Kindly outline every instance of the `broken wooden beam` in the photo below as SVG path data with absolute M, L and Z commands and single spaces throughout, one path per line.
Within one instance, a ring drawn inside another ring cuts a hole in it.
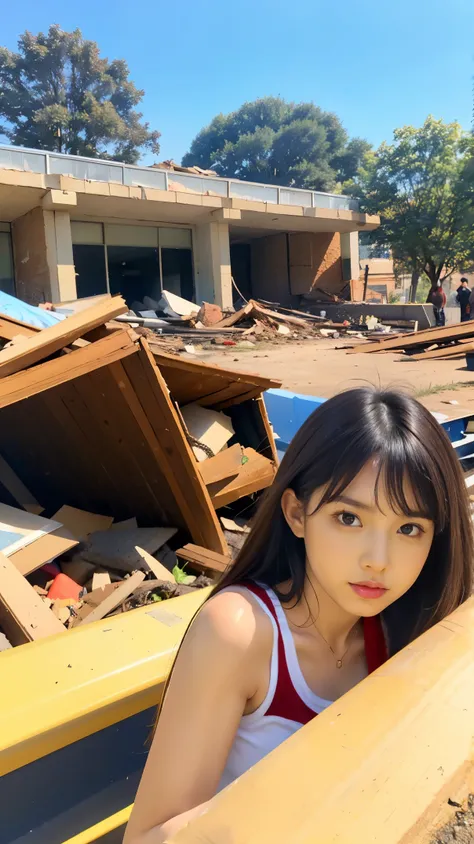
M 251 448 L 244 448 L 243 457 L 247 461 L 242 464 L 237 475 L 226 480 L 211 484 L 208 487 L 212 503 L 216 509 L 226 506 L 244 496 L 249 495 L 270 486 L 274 479 L 276 471 L 274 463 L 268 458 L 260 454 Z
M 176 552 L 178 558 L 188 562 L 192 568 L 203 574 L 219 575 L 225 571 L 231 563 L 231 556 L 224 555 L 193 544 L 188 544 Z
M 127 305 L 122 297 L 118 296 L 93 306 L 81 312 L 67 318 L 26 338 L 23 343 L 0 351 L 0 378 L 4 378 L 41 361 L 63 348 L 86 333 L 102 325 L 109 320 L 127 311 Z
M 362 344 L 348 351 L 349 354 L 360 353 L 370 353 L 382 350 L 397 350 L 410 348 L 437 343 L 447 342 L 471 336 L 474 337 L 474 321 L 468 321 L 470 322 L 450 324 L 442 327 L 434 327 L 415 332 L 411 332 L 392 339 L 388 334 L 386 339 L 381 340 L 377 343 L 367 344 Z

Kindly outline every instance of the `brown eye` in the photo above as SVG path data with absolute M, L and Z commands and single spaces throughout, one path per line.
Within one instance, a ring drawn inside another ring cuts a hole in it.
M 345 511 L 338 514 L 337 518 L 340 523 L 345 526 L 350 527 L 361 527 L 362 525 L 358 517 L 354 514 L 350 512 Z
M 420 526 L 410 523 L 400 526 L 398 533 L 399 532 L 406 536 L 412 537 L 416 537 L 422 532 Z

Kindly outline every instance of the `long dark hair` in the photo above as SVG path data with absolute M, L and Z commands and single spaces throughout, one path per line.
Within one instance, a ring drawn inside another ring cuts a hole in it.
M 409 480 L 419 510 L 435 523 L 435 533 L 429 555 L 420 576 L 408 592 L 385 610 L 383 616 L 391 655 L 448 614 L 470 595 L 472 586 L 473 542 L 468 494 L 459 461 L 445 432 L 429 411 L 413 398 L 402 393 L 361 388 L 339 394 L 322 404 L 308 419 L 294 437 L 282 461 L 273 484 L 266 493 L 254 520 L 251 531 L 236 560 L 223 576 L 211 594 L 246 580 L 256 580 L 278 591 L 278 584 L 291 581 L 290 591 L 277 595 L 281 600 L 298 602 L 303 596 L 306 557 L 303 539 L 295 537 L 282 513 L 281 496 L 290 487 L 305 506 L 317 488 L 327 487 L 319 507 L 338 497 L 372 457 L 378 460 L 378 478 L 383 480 L 389 500 L 396 511 L 410 516 L 410 509 L 404 493 Z

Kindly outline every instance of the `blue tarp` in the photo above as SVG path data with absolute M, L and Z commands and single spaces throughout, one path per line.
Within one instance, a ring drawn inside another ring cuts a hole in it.
M 0 313 L 22 322 L 41 329 L 49 327 L 64 319 L 65 315 L 32 306 L 4 292 L 0 291 Z

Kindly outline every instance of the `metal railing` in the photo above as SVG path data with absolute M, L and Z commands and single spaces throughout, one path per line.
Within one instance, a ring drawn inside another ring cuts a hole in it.
M 10 169 L 42 174 L 61 174 L 84 180 L 115 183 L 123 185 L 168 190 L 183 190 L 200 194 L 236 198 L 268 203 L 340 210 L 360 211 L 357 199 L 342 195 L 228 179 L 195 175 L 136 165 L 129 165 L 116 162 L 24 148 L 0 145 L 0 169 Z

